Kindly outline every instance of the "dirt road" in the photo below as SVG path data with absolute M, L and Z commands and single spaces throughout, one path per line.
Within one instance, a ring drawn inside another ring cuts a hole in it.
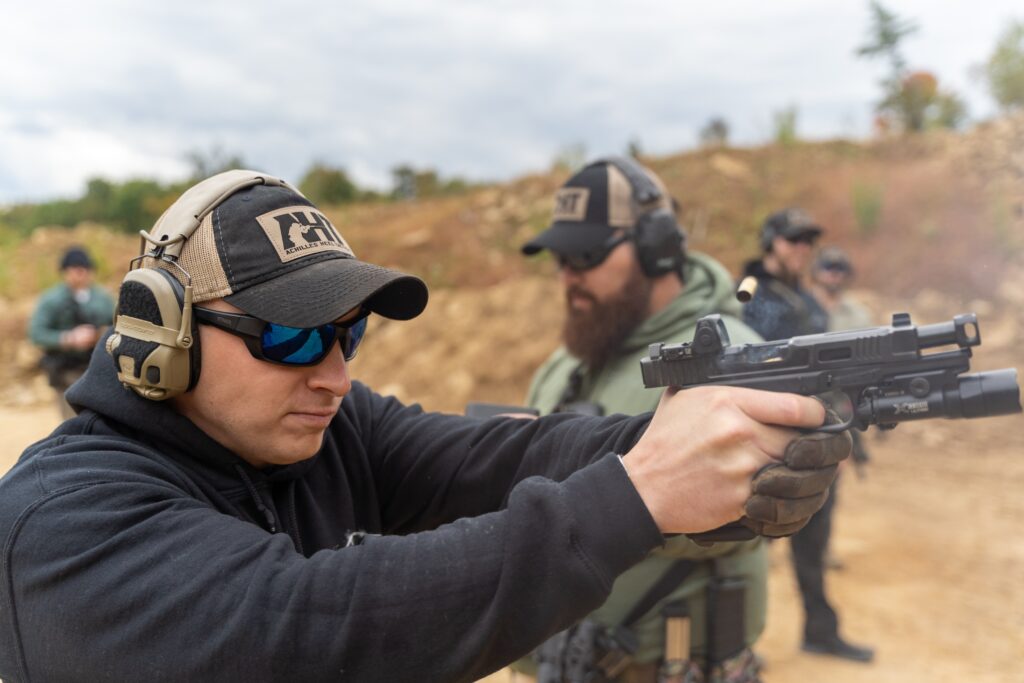
M 1024 420 L 1022 416 L 975 421 L 903 425 L 873 446 L 873 461 L 863 481 L 847 471 L 840 493 L 834 548 L 846 567 L 830 574 L 828 588 L 841 614 L 844 632 L 852 639 L 877 646 L 877 661 L 869 666 L 837 662 L 799 653 L 800 609 L 784 541 L 773 546 L 768 630 L 757 648 L 767 661 L 767 683 L 807 682 L 858 683 L 925 681 L 932 683 L 1010 683 L 1023 680 L 1021 657 L 1024 649 Z M 11 466 L 24 446 L 45 435 L 56 422 L 55 408 L 44 406 L 0 409 L 0 470 Z M 488 679 L 489 683 L 505 682 L 508 676 L 501 671 Z

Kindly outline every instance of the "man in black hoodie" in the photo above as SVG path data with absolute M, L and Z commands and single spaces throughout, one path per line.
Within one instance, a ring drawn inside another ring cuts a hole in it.
M 114 330 L 96 350 L 86 374 L 67 394 L 78 415 L 28 450 L 0 483 L 0 677 L 8 683 L 31 681 L 295 680 L 470 681 L 497 670 L 594 609 L 608 596 L 614 578 L 663 542 L 664 534 L 703 531 L 742 517 L 750 528 L 767 535 L 790 533 L 822 505 L 838 462 L 850 451 L 847 436 L 802 435 L 793 428 L 821 425 L 824 410 L 813 398 L 720 387 L 667 393 L 655 415 L 486 420 L 422 412 L 350 380 L 347 369 L 371 314 L 408 320 L 426 305 L 427 287 L 417 278 L 359 261 L 326 216 L 285 182 L 253 171 L 229 171 L 191 187 L 144 236 L 148 245 L 122 282 Z

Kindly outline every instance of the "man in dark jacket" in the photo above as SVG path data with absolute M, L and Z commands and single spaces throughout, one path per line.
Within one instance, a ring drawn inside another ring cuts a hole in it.
M 757 278 L 757 287 L 752 298 L 744 308 L 743 320 L 768 341 L 826 332 L 829 316 L 802 282 L 811 263 L 813 245 L 824 231 L 802 209 L 790 208 L 772 214 L 763 223 L 760 236 L 763 257 L 746 264 L 743 275 Z M 848 643 L 839 634 L 838 616 L 827 598 L 825 587 L 825 556 L 830 534 L 835 497 L 830 497 L 807 525 L 791 537 L 793 563 L 804 606 L 805 617 L 802 648 L 806 651 L 863 662 L 872 661 L 873 649 Z
M 820 425 L 825 413 L 813 398 L 719 387 L 667 393 L 653 417 L 482 419 L 427 413 L 350 381 L 347 366 L 362 338 L 368 314 L 408 320 L 424 309 L 428 292 L 420 279 L 359 261 L 326 216 L 284 181 L 252 171 L 229 171 L 191 187 L 143 236 L 150 245 L 122 281 L 113 333 L 94 352 L 88 371 L 67 397 L 79 414 L 28 450 L 0 483 L 0 676 L 7 683 L 61 680 L 118 681 L 221 680 L 471 681 L 502 667 L 601 604 L 616 577 L 662 543 L 666 533 L 693 533 L 741 518 L 767 536 L 804 521 L 822 504 L 837 462 L 849 453 L 848 437 L 799 436 L 793 428 Z

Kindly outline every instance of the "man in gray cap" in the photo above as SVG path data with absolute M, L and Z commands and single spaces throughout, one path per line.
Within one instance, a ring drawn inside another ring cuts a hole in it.
M 75 246 L 65 250 L 59 265 L 62 281 L 44 292 L 38 301 L 29 325 L 29 338 L 44 354 L 39 364 L 46 374 L 49 383 L 57 393 L 57 403 L 63 420 L 73 417 L 74 413 L 63 396 L 67 388 L 83 374 L 88 364 L 90 354 L 104 328 L 112 323 L 114 304 L 109 294 L 93 281 L 95 268 L 93 261 L 83 248 Z
M 616 578 L 672 534 L 701 532 L 740 518 L 762 534 L 777 535 L 803 523 L 823 502 L 836 464 L 849 453 L 849 436 L 809 437 L 796 430 L 822 424 L 825 414 L 818 401 L 800 396 L 713 386 L 666 394 L 653 417 L 482 419 L 432 413 L 375 392 L 350 378 L 349 369 L 374 314 L 404 321 L 424 311 L 428 289 L 418 278 L 361 261 L 327 216 L 286 182 L 263 173 L 237 170 L 218 175 L 190 188 L 145 235 L 146 246 L 122 282 L 113 332 L 98 346 L 85 375 L 68 393 L 78 415 L 29 449 L 0 481 L 0 675 L 4 681 L 269 681 L 273 680 L 472 681 L 516 659 L 602 603 Z
M 849 294 L 849 288 L 855 273 L 851 260 L 845 251 L 839 247 L 831 246 L 820 249 L 814 261 L 811 274 L 811 292 L 829 316 L 828 331 L 836 331 L 869 327 L 873 325 L 872 316 L 864 306 Z
M 872 316 L 866 307 L 849 294 L 848 289 L 854 277 L 854 270 L 851 260 L 845 251 L 838 247 L 830 246 L 819 249 L 811 273 L 811 293 L 828 314 L 828 331 L 838 331 L 871 327 L 873 323 Z M 858 430 L 851 430 L 850 434 L 853 440 L 851 459 L 859 476 L 863 476 L 865 466 L 871 459 L 865 443 L 865 435 Z M 826 565 L 838 568 L 842 566 L 841 561 L 826 552 Z

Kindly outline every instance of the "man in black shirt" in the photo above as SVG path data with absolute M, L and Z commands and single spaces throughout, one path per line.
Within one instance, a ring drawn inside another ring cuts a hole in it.
M 838 462 L 849 454 L 849 436 L 801 436 L 796 429 L 821 425 L 825 410 L 810 397 L 720 387 L 667 392 L 656 413 L 635 417 L 472 418 L 423 412 L 351 380 L 348 369 L 373 314 L 404 321 L 424 311 L 427 288 L 418 278 L 360 261 L 327 217 L 287 183 L 265 174 L 237 169 L 203 181 L 183 194 L 144 236 L 148 244 L 122 282 L 113 332 L 97 348 L 85 375 L 67 395 L 78 415 L 29 449 L 0 483 L 0 676 L 7 683 L 61 680 L 118 681 L 217 680 L 473 681 L 509 663 L 602 604 L 617 576 L 664 542 L 664 534 L 705 531 L 744 516 L 767 536 L 804 521 L 823 503 Z

